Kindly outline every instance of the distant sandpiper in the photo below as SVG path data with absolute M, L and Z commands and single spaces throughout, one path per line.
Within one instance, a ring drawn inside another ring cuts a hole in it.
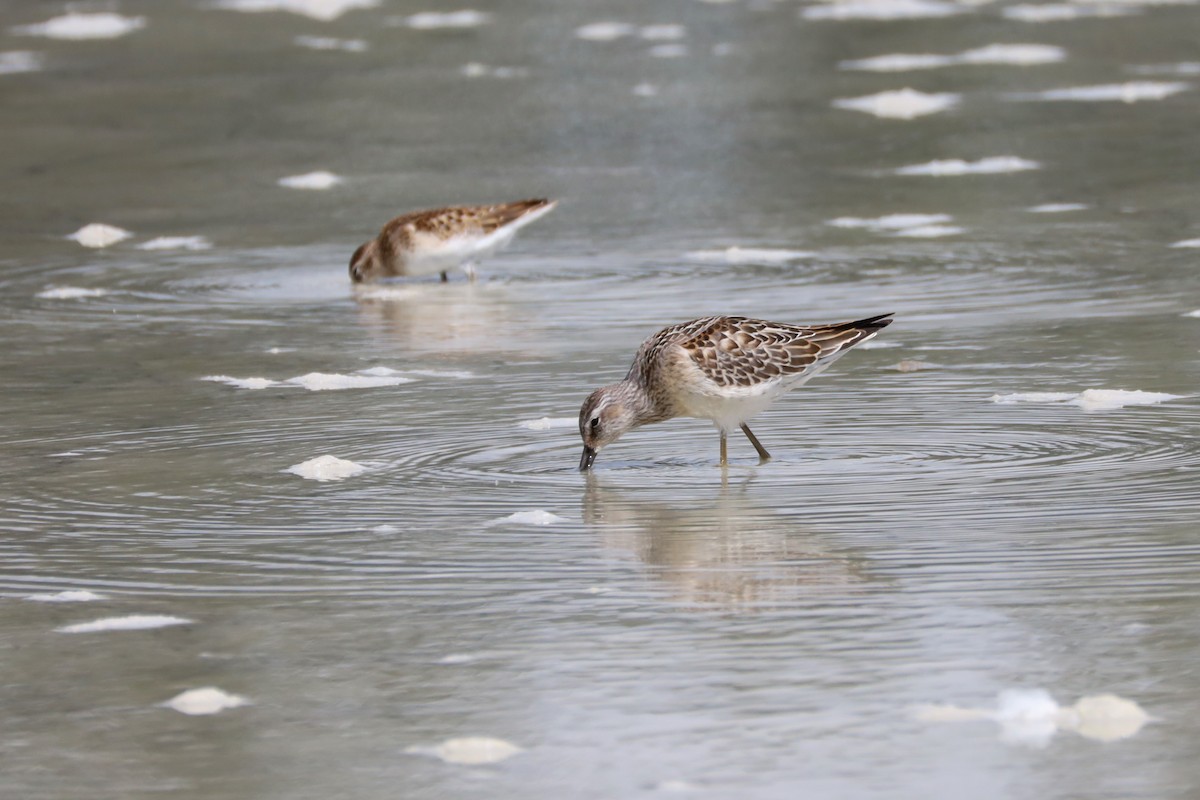
M 595 390 L 583 404 L 578 423 L 584 446 L 579 468 L 582 472 L 592 468 L 598 451 L 635 427 L 680 416 L 711 419 L 720 431 L 720 464 L 727 466 L 727 432 L 739 426 L 765 463 L 771 456 L 746 425 L 746 421 L 772 404 L 780 395 L 816 376 L 856 344 L 866 341 L 892 322 L 890 313 L 855 321 L 806 326 L 777 323 L 735 316 L 715 316 L 698 319 L 665 328 L 643 342 L 624 381 Z
M 442 208 L 415 212 L 399 216 L 387 223 L 376 238 L 362 245 L 354 253 L 348 267 L 353 282 L 366 282 L 387 277 L 432 275 L 440 273 L 442 280 L 446 282 L 448 270 L 463 266 L 470 276 L 474 275 L 473 262 L 510 242 L 517 230 L 552 210 L 557 202 L 544 199 L 532 199 L 494 205 Z

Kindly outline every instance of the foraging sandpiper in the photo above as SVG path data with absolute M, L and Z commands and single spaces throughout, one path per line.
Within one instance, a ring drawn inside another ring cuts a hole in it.
M 598 451 L 635 427 L 681 416 L 711 419 L 720 431 L 720 465 L 727 466 L 727 433 L 739 426 L 765 463 L 771 456 L 746 425 L 746 421 L 772 404 L 780 395 L 817 375 L 856 344 L 866 341 L 892 322 L 890 313 L 855 321 L 807 326 L 777 323 L 742 317 L 720 316 L 706 317 L 668 327 L 644 340 L 624 381 L 595 390 L 582 405 L 578 424 L 584 447 L 579 467 L 582 472 L 592 468 Z
M 447 271 L 463 265 L 470 277 L 474 277 L 473 261 L 507 244 L 521 227 L 543 216 L 555 207 L 556 202 L 545 199 L 531 199 L 495 205 L 439 208 L 400 215 L 386 224 L 376 238 L 362 245 L 354 252 L 349 265 L 350 276 L 355 283 L 390 277 L 440 274 L 443 282 L 447 281 Z

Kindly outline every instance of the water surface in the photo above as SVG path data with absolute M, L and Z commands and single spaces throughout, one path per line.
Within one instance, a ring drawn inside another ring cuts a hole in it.
M 820 20 L 793 3 L 503 3 L 478 27 L 416 30 L 403 21 L 428 7 L 394 0 L 324 20 L 283 12 L 252 14 L 197 4 L 122 4 L 120 13 L 146 22 L 121 38 L 66 42 L 11 33 L 62 13 L 54 4 L 20 3 L 0 11 L 0 51 L 35 51 L 37 69 L 0 75 L 5 117 L 0 214 L 4 400 L 0 598 L 4 675 L 0 791 L 16 798 L 642 797 L 1017 798 L 1194 797 L 1196 786 L 1200 475 L 1196 251 L 1169 245 L 1200 236 L 1195 148 L 1195 6 L 1133 7 L 1127 15 L 1029 24 L 988 5 L 936 20 Z M 817 323 L 891 311 L 897 323 L 754 423 L 775 460 L 759 467 L 748 443 L 731 437 L 731 468 L 717 468 L 718 436 L 708 423 L 682 419 L 636 431 L 601 454 L 595 475 L 578 474 L 579 436 L 570 423 L 532 430 L 522 422 L 571 419 L 589 390 L 622 377 L 640 340 L 665 324 L 717 312 Z M 349 254 L 393 214 L 415 208 L 543 195 L 561 206 L 482 266 L 481 281 L 423 281 L 355 292 L 345 275 Z M 910 708 L 927 702 L 991 708 L 1008 689 L 1044 689 L 1062 706 L 1104 691 L 1135 700 L 1155 719 L 1130 738 L 1104 743 L 1067 731 L 1032 737 L 988 721 L 936 724 L 913 719 Z M 958 54 L 995 43 L 1061 46 L 1065 60 L 1026 66 L 976 63 L 894 74 L 839 69 L 839 63 L 891 54 Z M 960 96 L 947 111 L 902 121 L 834 107 L 833 101 L 904 88 Z M 1184 92 L 1135 102 L 1037 99 L 1037 92 L 1137 81 L 1186 82 Z M 450 738 L 496 736 L 523 751 L 491 767 L 447 764 L 423 752 Z M 1039 167 L 1009 174 L 899 176 L 904 166 L 1015 155 Z M 193 718 L 161 706 L 180 692 L 209 685 L 246 698 L 251 705 Z M 828 222 L 938 213 L 961 232 L 929 238 Z M 1089 389 L 1167 392 L 1170 401 L 1087 412 L 1065 400 Z M 191 623 L 146 630 L 59 633 L 62 626 L 136 614 L 177 616 Z M 311 374 L 403 377 L 391 386 L 314 392 L 286 381 Z M 367 467 L 344 481 L 307 481 L 286 470 L 325 454 Z M 63 238 L 91 221 L 121 226 L 132 238 L 91 251 Z M 323 169 L 345 179 L 326 191 L 285 189 L 278 180 Z M 208 250 L 138 250 L 157 236 L 205 236 Z M 628 24 L 612 42 L 578 38 L 578 27 L 608 21 Z M 365 42 L 365 49 L 301 47 L 303 35 Z M 87 589 L 101 600 L 39 603 L 26 597 Z M 1059 402 L 994 403 L 995 395 L 1059 392 Z M 283 382 L 255 390 L 202 379 L 213 375 Z

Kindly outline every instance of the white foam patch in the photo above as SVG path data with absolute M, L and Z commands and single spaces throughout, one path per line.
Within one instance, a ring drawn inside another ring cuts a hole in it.
M 37 294 L 36 297 L 44 299 L 79 299 L 104 296 L 109 294 L 108 290 L 97 288 L 67 287 L 50 287 Z
M 917 720 L 930 723 L 944 723 L 986 720 L 998 723 L 1002 738 L 1006 741 L 1035 746 L 1045 746 L 1058 731 L 1072 731 L 1087 738 L 1102 741 L 1115 741 L 1136 735 L 1151 718 L 1136 702 L 1111 694 L 1084 696 L 1071 706 L 1061 707 L 1045 689 L 1008 689 L 998 695 L 995 708 L 966 708 L 949 705 L 926 705 L 913 708 L 913 715 Z
M 278 185 L 287 188 L 305 190 L 326 190 L 343 183 L 344 179 L 333 173 L 326 171 L 315 171 L 310 173 L 286 177 L 279 180 Z
M 653 84 L 643 82 L 634 86 L 631 91 L 635 96 L 644 97 L 652 97 L 657 96 L 659 92 L 658 87 Z
M 489 737 L 463 737 L 449 739 L 435 746 L 409 746 L 404 752 L 410 754 L 433 756 L 447 763 L 462 765 L 481 765 L 498 763 L 522 752 L 522 748 L 505 740 Z
M 911 238 L 938 238 L 957 235 L 964 233 L 966 229 L 958 226 L 942 225 L 926 225 L 906 228 L 894 232 L 893 236 Z
M 42 54 L 31 51 L 7 51 L 0 53 L 0 75 L 16 74 L 37 71 L 41 69 L 43 64 Z
M 166 250 L 179 250 L 198 251 L 212 249 L 212 242 L 202 236 L 175 236 L 173 237 L 158 237 L 136 245 L 136 249 L 149 251 Z
M 248 705 L 248 701 L 244 697 L 226 692 L 218 688 L 212 687 L 205 687 L 186 691 L 163 703 L 163 706 L 188 715 L 213 715 L 225 710 Z
M 842 228 L 865 229 L 877 232 L 898 232 L 908 230 L 919 230 L 940 227 L 952 222 L 953 216 L 946 214 L 929 214 L 901 213 L 872 218 L 842 217 L 827 221 L 828 225 Z
M 864 350 L 889 349 L 903 346 L 900 343 L 888 340 L 879 340 L 873 338 L 856 345 L 857 349 Z
M 1031 213 L 1049 214 L 1060 213 L 1064 213 L 1085 210 L 1089 207 L 1085 204 L 1075 203 L 1049 203 L 1030 207 L 1025 210 Z
M 639 37 L 648 41 L 676 41 L 686 38 L 686 27 L 680 24 L 667 23 L 643 26 L 638 32 Z
M 464 76 L 474 78 L 486 77 L 504 79 L 523 78 L 529 76 L 530 72 L 528 68 L 507 66 L 491 66 L 476 62 L 470 62 L 462 67 L 460 71 Z
M 1131 103 L 1145 101 L 1161 100 L 1190 89 L 1191 84 L 1184 82 L 1134 81 L 1120 84 L 1110 84 L 1056 89 L 1033 93 L 1012 95 L 1013 99 L 1043 101 L 1098 102 L 1118 102 Z
M 1176 242 L 1169 246 L 1173 248 L 1200 248 L 1200 238 L 1195 239 L 1189 239 Z
M 322 391 L 371 388 L 400 385 L 405 383 L 412 382 L 411 378 L 395 375 L 387 376 L 332 374 L 315 372 L 300 376 L 287 379 L 286 383 L 300 386 L 311 391 Z
M 661 58 L 679 58 L 687 55 L 688 49 L 686 45 L 679 43 L 665 43 L 651 47 L 648 52 L 652 57 Z
M 547 416 L 538 419 L 530 420 L 525 420 L 518 423 L 519 427 L 529 430 L 544 431 L 542 430 L 575 428 L 578 424 L 578 419 L 574 417 L 558 418 L 552 418 Z
M 1013 393 L 1002 395 L 994 395 L 990 398 L 991 402 L 999 404 L 1038 403 L 1045 403 L 1064 402 L 1076 397 L 1078 393 L 1062 392 L 1025 392 L 1023 393 Z
M 967 13 L 971 10 L 959 4 L 937 0 L 841 0 L 840 2 L 812 5 L 801 10 L 802 18 L 812 20 L 878 20 L 882 21 L 907 19 L 938 18 Z
M 1027 66 L 1065 61 L 1066 51 L 1060 47 L 1037 44 L 993 44 L 965 51 L 955 55 L 915 54 L 893 54 L 858 60 L 840 62 L 839 69 L 884 72 L 895 72 L 938 68 L 957 65 L 1004 65 Z
M 87 590 L 67 590 L 54 593 L 41 593 L 28 596 L 24 599 L 29 601 L 59 603 L 92 602 L 106 599 L 104 596 Z
M 731 246 L 723 249 L 693 251 L 685 254 L 686 258 L 700 261 L 731 264 L 780 264 L 802 258 L 808 258 L 814 256 L 813 252 L 786 249 Z
M 378 366 L 360 370 L 360 374 L 379 377 L 412 375 L 426 377 L 463 379 L 474 378 L 475 374 L 466 370 L 432 369 L 416 368 L 418 369 L 397 370 L 382 366 Z
M 926 93 L 908 88 L 888 91 L 862 97 L 837 99 L 832 102 L 834 107 L 866 113 L 882 118 L 908 120 L 941 112 L 953 107 L 960 102 L 960 95 L 952 93 Z
M 202 376 L 200 380 L 223 383 L 236 388 L 254 390 L 259 390 L 279 385 L 278 381 L 262 377 L 239 378 L 223 375 Z
M 1109 742 L 1129 738 L 1137 733 L 1152 719 L 1136 702 L 1110 693 L 1081 697 L 1070 709 L 1073 713 L 1062 726 L 1090 739 Z
M 73 634 L 78 633 L 142 630 L 189 624 L 193 623 L 190 619 L 166 615 L 129 615 L 127 616 L 102 618 L 90 622 L 71 625 L 58 628 L 56 632 Z
M 333 37 L 325 37 L 301 35 L 295 37 L 293 41 L 296 45 L 309 49 L 327 51 L 339 51 L 360 53 L 368 50 L 368 43 L 361 39 L 344 39 Z
M 1177 399 L 1181 399 L 1185 396 L 1164 393 L 1135 390 L 1115 390 L 1089 389 L 1079 393 L 1059 392 L 1034 392 L 994 395 L 990 398 L 991 402 L 1002 404 L 1035 403 L 1063 403 L 1077 406 L 1085 411 L 1095 411 L 1114 410 L 1129 406 L 1153 405 Z
M 440 665 L 458 665 L 472 663 L 478 660 L 480 656 L 469 653 L 458 653 L 454 654 L 449 654 L 438 659 L 436 663 Z
M 1136 390 L 1112 390 L 1088 389 L 1068 402 L 1081 408 L 1086 411 L 1112 410 L 1130 406 L 1152 405 L 1177 399 L 1181 399 L 1183 396 L 1165 393 Z
M 1200 309 L 1194 311 L 1188 312 L 1182 315 L 1182 316 L 1190 318 L 1200 318 Z
M 903 373 L 907 373 L 921 371 L 935 368 L 939 365 L 929 362 L 912 359 L 905 359 L 885 368 Z
M 469 9 L 451 12 L 423 12 L 411 15 L 402 20 L 402 24 L 410 28 L 420 30 L 453 29 L 460 29 L 478 27 L 492 22 L 492 15 L 488 13 Z
M 100 249 L 107 247 L 133 236 L 131 232 L 114 226 L 102 223 L 90 223 L 65 238 L 75 241 L 85 247 Z
M 957 55 L 957 60 L 962 64 L 1028 66 L 1062 62 L 1066 60 L 1066 50 L 1062 47 L 1038 44 L 1001 44 L 997 43 L 965 51 Z
M 16 35 L 38 36 L 60 40 L 92 40 L 117 38 L 145 27 L 146 21 L 145 17 L 127 17 L 120 14 L 108 12 L 92 13 L 71 12 L 42 23 L 14 27 L 9 30 Z
M 894 72 L 901 72 L 936 68 L 948 66 L 958 63 L 955 57 L 932 54 L 889 54 L 869 58 L 839 62 L 839 69 L 851 71 Z
M 1196 76 L 1200 75 L 1200 62 L 1181 62 L 1172 64 L 1154 64 L 1129 66 L 1129 71 L 1142 75 L 1169 75 Z
M 666 779 L 653 784 L 652 788 L 657 791 L 669 794 L 682 794 L 702 791 L 702 785 L 679 779 Z
M 536 510 L 517 512 L 505 517 L 492 521 L 492 525 L 504 525 L 508 524 L 521 525 L 546 526 L 567 521 L 568 519 L 540 509 Z
M 1048 692 L 1041 689 L 1009 689 L 998 694 L 996 710 L 989 716 L 1001 725 L 1004 740 L 1040 745 L 1045 743 L 1057 731 L 1061 709 Z
M 237 388 L 256 390 L 274 387 L 300 387 L 313 391 L 330 391 L 394 386 L 412 382 L 416 379 L 408 376 L 421 376 L 465 379 L 475 377 L 473 373 L 461 370 L 416 369 L 400 371 L 385 367 L 374 367 L 362 370 L 357 374 L 324 373 L 314 372 L 282 380 L 276 380 L 264 377 L 239 378 L 226 375 L 216 375 L 202 376 L 200 380 L 219 382 Z
M 575 36 L 580 39 L 599 42 L 606 41 L 612 41 L 635 34 L 638 28 L 628 23 L 609 21 L 602 21 L 581 26 L 575 30 Z
M 1167 6 L 1187 6 L 1196 5 L 1200 0 L 1074 0 L 1074 2 L 1084 5 L 1091 5 L 1103 7 L 1116 6 L 1133 6 L 1144 7 Z
M 248 13 L 285 12 L 297 14 L 321 21 L 331 21 L 352 10 L 375 8 L 380 4 L 380 0 L 217 0 L 214 7 L 224 9 Z
M 361 474 L 367 470 L 366 466 L 347 460 L 341 459 L 331 455 L 323 455 L 290 467 L 283 472 L 294 474 L 305 479 L 321 482 L 338 481 Z
M 1140 13 L 1139 10 L 1127 5 L 1087 6 L 1064 3 L 1036 4 L 1021 4 L 1003 8 L 1002 13 L 1005 18 L 1030 23 L 1040 23 L 1075 20 L 1092 17 L 1120 17 Z
M 902 167 L 894 170 L 894 174 L 908 176 L 933 176 L 937 177 L 990 174 L 1004 174 L 1041 169 L 1041 163 L 1015 156 L 993 156 L 974 161 L 967 161 L 960 159 L 935 160 L 930 162 Z

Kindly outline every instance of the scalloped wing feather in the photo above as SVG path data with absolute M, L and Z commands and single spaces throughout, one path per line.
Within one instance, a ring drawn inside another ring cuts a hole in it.
M 809 326 L 790 325 L 740 317 L 710 317 L 666 329 L 663 333 L 686 353 L 708 380 L 725 390 L 737 388 L 748 389 L 780 383 L 790 386 L 817 374 L 856 344 L 873 335 L 887 323 L 877 318 L 854 322 Z

